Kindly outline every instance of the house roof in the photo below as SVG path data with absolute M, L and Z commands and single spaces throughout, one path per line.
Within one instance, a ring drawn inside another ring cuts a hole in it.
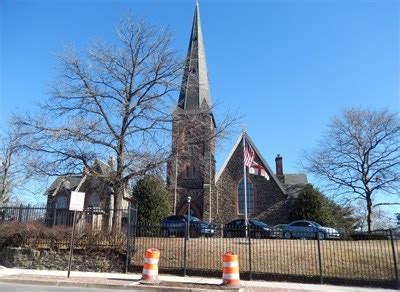
M 46 191 L 45 195 L 55 195 L 57 192 L 62 186 L 68 189 L 73 190 L 78 186 L 81 181 L 83 177 L 81 176 L 59 176 L 61 177 L 57 177 Z
M 93 166 L 95 168 L 97 166 L 99 171 L 101 174 L 105 174 L 109 173 L 112 169 L 109 164 L 102 161 L 103 160 L 96 159 Z
M 246 141 L 251 145 L 267 171 L 270 176 L 278 186 L 283 193 L 287 195 L 287 191 L 271 169 L 266 161 L 261 154 L 261 153 L 257 148 L 247 133 L 242 133 L 234 145 L 227 158 L 221 168 L 217 174 L 215 179 L 216 183 L 222 174 L 233 155 L 235 151 L 242 141 L 243 138 L 245 134 L 245 137 Z

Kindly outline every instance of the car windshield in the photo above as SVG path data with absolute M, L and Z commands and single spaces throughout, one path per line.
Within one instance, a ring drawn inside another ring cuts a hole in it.
M 252 220 L 249 220 L 252 224 L 257 225 L 263 227 L 269 227 L 269 225 L 261 221 L 254 219 L 250 219 Z
M 193 222 L 200 222 L 201 220 L 199 218 L 192 216 L 190 216 L 190 221 Z M 189 216 L 185 215 L 184 216 L 186 219 L 187 221 L 187 217 Z
M 314 226 L 323 227 L 321 225 L 316 222 L 312 221 L 311 222 Z

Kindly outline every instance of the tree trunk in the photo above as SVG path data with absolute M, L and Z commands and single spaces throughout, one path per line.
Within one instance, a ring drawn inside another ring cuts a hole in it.
M 112 229 L 113 233 L 115 233 L 121 230 L 122 220 L 122 203 L 124 191 L 124 187 L 122 182 L 117 182 L 115 183 L 114 192 L 114 208 L 113 212 Z
M 369 193 L 366 194 L 367 208 L 367 219 L 368 233 L 371 233 L 372 229 L 372 205 L 371 194 Z

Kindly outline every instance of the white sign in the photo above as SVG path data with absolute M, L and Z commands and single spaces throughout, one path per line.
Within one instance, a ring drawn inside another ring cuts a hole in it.
M 83 211 L 84 207 L 85 193 L 83 192 L 76 192 L 72 191 L 71 194 L 70 201 L 69 210 L 74 211 Z

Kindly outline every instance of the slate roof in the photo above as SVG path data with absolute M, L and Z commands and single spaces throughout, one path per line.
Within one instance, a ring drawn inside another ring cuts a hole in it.
M 72 190 L 73 190 L 78 186 L 82 179 L 82 176 L 61 176 L 56 178 L 48 189 L 47 189 L 45 194 L 48 195 L 52 195 L 56 189 L 62 186 L 62 185 L 66 188 Z
M 308 184 L 307 175 L 303 173 L 297 173 L 293 174 L 284 174 L 284 181 L 285 185 L 304 185 Z
M 301 191 L 303 190 L 304 186 L 308 184 L 308 182 L 306 174 L 302 173 L 296 173 L 294 174 L 284 174 L 284 186 L 287 191 L 289 195 L 289 199 L 292 198 L 297 198 Z
M 197 2 L 196 4 L 192 29 L 184 72 L 182 84 L 179 98 L 178 107 L 184 110 L 194 110 L 200 108 L 210 109 L 212 105 L 211 100 L 205 51 L 201 25 L 199 6 Z
M 111 169 L 110 165 L 98 159 L 96 159 L 93 166 L 94 166 L 94 168 L 98 167 L 99 172 L 102 174 L 106 174 L 110 172 L 111 170 Z

